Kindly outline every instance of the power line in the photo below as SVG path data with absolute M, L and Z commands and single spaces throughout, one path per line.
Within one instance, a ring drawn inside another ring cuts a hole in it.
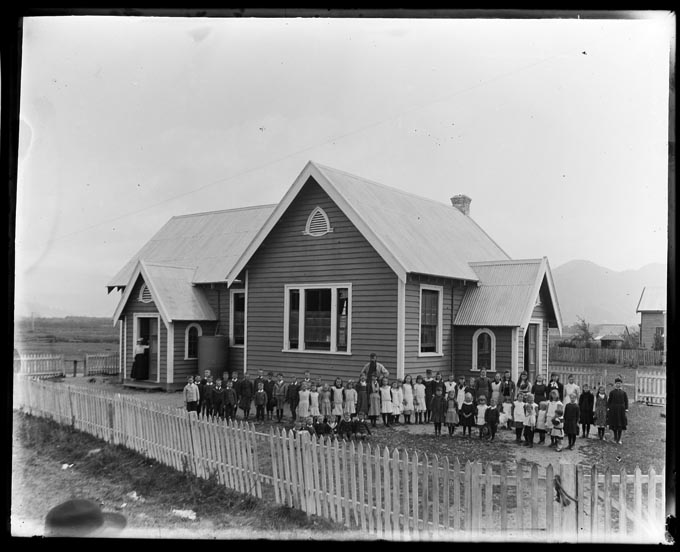
M 52 238 L 44 243 L 52 243 L 93 229 L 149 210 L 188 195 L 194 194 L 204 189 L 236 179 L 291 158 L 324 145 L 335 142 L 395 120 L 402 116 L 439 103 L 450 100 L 458 96 L 512 75 L 529 69 L 558 57 L 565 55 L 564 53 L 559 53 L 507 72 L 495 76 L 463 89 L 434 100 L 414 106 L 392 116 L 369 124 L 309 146 L 229 176 L 220 178 L 203 185 L 145 206 L 99 222 L 95 224 Z

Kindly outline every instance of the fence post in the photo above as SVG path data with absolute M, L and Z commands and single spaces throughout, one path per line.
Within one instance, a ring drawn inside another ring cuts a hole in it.
M 77 375 L 77 360 L 74 360 L 73 363 L 73 377 L 76 377 Z
M 559 471 L 560 479 L 558 486 L 563 490 L 558 493 L 561 495 L 561 526 L 562 538 L 572 538 L 577 536 L 578 524 L 577 517 L 578 509 L 575 500 L 577 496 L 576 481 L 576 465 L 560 462 L 560 467 Z
M 86 353 L 84 356 L 84 376 L 87 377 L 88 375 L 87 359 L 88 355 Z M 74 371 L 74 375 L 75 377 L 75 373 Z

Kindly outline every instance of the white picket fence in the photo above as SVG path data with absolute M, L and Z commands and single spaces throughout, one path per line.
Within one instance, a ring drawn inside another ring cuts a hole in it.
M 635 385 L 635 401 L 650 404 L 662 406 L 666 406 L 666 372 L 653 370 L 639 370 L 636 372 Z
M 119 353 L 116 352 L 110 353 L 86 354 L 84 358 L 84 376 L 101 375 L 115 375 L 120 374 L 120 370 Z
M 45 378 L 61 376 L 65 376 L 64 355 L 46 354 L 20 354 L 14 356 L 14 371 L 26 376 L 38 378 Z
M 202 478 L 214 477 L 226 487 L 326 518 L 353 530 L 394 540 L 454 538 L 458 540 L 486 539 L 591 542 L 663 542 L 665 511 L 665 470 L 651 467 L 645 475 L 637 468 L 632 472 L 561 463 L 543 468 L 535 464 L 466 462 L 375 446 L 272 429 L 268 434 L 256 432 L 251 424 L 198 417 L 179 408 L 164 407 L 138 398 L 27 378 L 15 378 L 15 407 L 35 416 L 47 417 L 115 444 L 122 445 L 178 470 L 186 470 Z

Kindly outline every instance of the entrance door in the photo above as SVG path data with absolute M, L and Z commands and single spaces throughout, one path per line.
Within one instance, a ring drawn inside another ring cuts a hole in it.
M 529 324 L 525 337 L 524 350 L 524 369 L 528 374 L 528 378 L 530 382 L 534 382 L 536 377 L 537 359 L 537 338 L 538 324 Z

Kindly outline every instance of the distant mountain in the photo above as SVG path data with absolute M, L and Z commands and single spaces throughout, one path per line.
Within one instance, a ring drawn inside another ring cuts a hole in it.
M 625 324 L 632 327 L 640 323 L 640 315 L 635 312 L 644 286 L 666 286 L 666 264 L 656 263 L 647 265 L 637 270 L 613 271 L 586 260 L 574 260 L 553 269 L 552 272 L 564 326 L 570 325 L 576 322 L 578 317 L 582 317 L 592 325 L 603 324 Z

